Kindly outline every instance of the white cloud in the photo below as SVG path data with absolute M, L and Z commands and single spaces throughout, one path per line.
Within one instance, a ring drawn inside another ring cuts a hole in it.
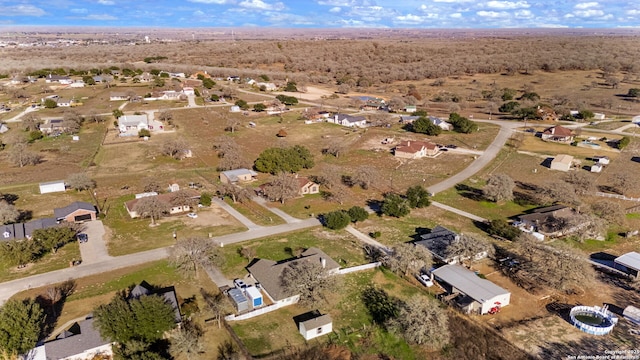
M 398 22 L 408 24 L 418 24 L 423 22 L 426 20 L 421 16 L 410 14 L 406 14 L 408 15 L 404 15 L 398 16 L 394 19 Z
M 285 8 L 284 3 L 280 2 L 273 4 L 268 4 L 261 0 L 244 0 L 237 5 L 245 8 L 263 10 L 275 10 L 273 11 L 282 10 Z
M 215 4 L 222 5 L 231 3 L 233 1 L 227 0 L 186 0 L 188 1 L 196 3 L 213 4 Z
M 627 15 L 634 16 L 640 16 L 640 10 L 632 9 L 631 10 L 627 10 L 626 13 Z
M 465 3 L 472 2 L 475 0 L 432 0 L 433 2 L 438 3 Z
M 525 1 L 512 2 L 510 1 L 501 1 L 494 0 L 486 2 L 486 7 L 495 9 L 499 9 L 503 10 L 510 9 L 529 8 L 531 6 Z
M 84 14 L 88 12 L 88 10 L 84 8 L 73 8 L 75 9 L 70 9 L 70 12 L 76 14 Z
M 458 19 L 463 17 L 461 13 L 453 13 L 448 16 L 455 19 Z
M 500 18 L 508 16 L 508 13 L 504 12 L 488 11 L 479 11 L 475 13 L 479 16 L 489 18 Z
M 516 18 L 523 19 L 529 19 L 534 17 L 533 13 L 529 10 L 518 10 L 520 11 L 516 11 L 515 14 Z
M 600 6 L 598 2 L 586 2 L 584 3 L 579 3 L 574 6 L 575 9 L 587 9 Z
M 114 1 L 110 0 L 98 0 L 98 3 L 102 5 L 114 5 L 115 3 Z
M 118 18 L 108 14 L 92 14 L 81 18 L 87 20 L 106 21 L 118 20 Z
M 599 17 L 604 16 L 604 11 L 597 9 L 591 9 L 587 10 L 575 11 L 574 14 L 578 17 L 586 18 L 595 17 Z
M 329 12 L 334 13 L 340 13 L 342 11 L 341 7 L 334 7 L 330 9 Z
M 196 17 L 201 17 L 207 15 L 201 10 L 197 10 L 193 12 L 192 15 Z
M 371 5 L 369 1 L 363 0 L 365 1 L 351 0 L 320 0 L 316 2 L 320 5 L 335 6 L 341 7 L 362 6 L 366 6 Z
M 32 5 L 18 5 L 14 6 L 10 6 L 2 8 L 2 16 L 41 16 L 45 15 L 45 11 L 39 8 Z

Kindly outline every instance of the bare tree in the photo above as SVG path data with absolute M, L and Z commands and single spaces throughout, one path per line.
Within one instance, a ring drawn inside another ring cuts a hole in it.
M 620 194 L 624 194 L 629 192 L 636 184 L 636 180 L 630 175 L 626 172 L 618 172 L 613 175 L 612 181 L 613 185 Z
M 244 246 L 239 249 L 239 251 L 240 255 L 249 261 L 254 259 L 256 255 L 256 250 L 253 248 L 248 246 Z
M 13 164 L 17 166 L 22 167 L 29 165 L 36 165 L 41 163 L 43 157 L 39 154 L 29 150 L 26 144 L 22 143 L 18 143 L 11 146 L 7 154 L 9 159 Z
M 239 118 L 231 116 L 231 117 L 224 116 L 223 119 L 226 118 L 226 125 L 225 130 L 229 131 L 233 134 L 241 124 L 241 120 Z
M 187 206 L 191 209 L 196 208 L 197 202 L 198 204 L 198 199 L 188 192 L 184 190 L 180 190 L 171 194 L 170 202 L 172 206 L 177 206 L 182 207 Z
M 76 133 L 80 130 L 81 126 L 84 121 L 84 119 L 77 111 L 73 110 L 68 110 L 64 112 L 62 125 L 66 132 L 71 134 Z
M 403 336 L 408 343 L 428 346 L 432 349 L 442 348 L 449 340 L 450 335 L 448 329 L 448 317 L 446 311 L 434 300 L 424 297 L 413 297 L 401 306 L 397 317 L 389 320 L 389 327 Z
M 605 220 L 611 223 L 614 223 L 620 225 L 624 222 L 625 216 L 625 212 L 623 208 L 619 203 L 611 201 L 605 200 L 601 200 L 591 205 L 591 209 L 596 216 Z
M 327 154 L 332 155 L 338 158 L 341 153 L 342 155 L 347 148 L 347 145 L 342 141 L 338 139 L 333 139 L 328 142 L 328 143 L 326 147 L 322 150 L 323 154 Z
M 20 212 L 16 209 L 14 205 L 10 204 L 4 200 L 0 200 L 0 224 L 8 224 L 16 222 L 20 216 Z
M 394 272 L 404 276 L 409 276 L 418 272 L 422 269 L 427 269 L 431 267 L 432 263 L 432 254 L 423 246 L 410 243 L 402 243 L 392 248 L 392 251 L 384 261 L 385 266 Z
M 26 131 L 34 131 L 39 130 L 40 126 L 42 122 L 41 118 L 35 114 L 31 113 L 29 113 L 22 117 L 22 129 Z
M 345 94 L 349 93 L 350 89 L 350 86 L 347 84 L 345 83 L 343 83 L 339 85 L 336 92 L 340 94 Z
M 330 275 L 324 267 L 320 264 L 302 259 L 303 260 L 291 261 L 283 270 L 280 278 L 280 282 L 286 293 L 293 295 L 300 294 L 300 302 L 304 304 L 315 305 L 321 300 L 325 298 L 326 293 L 331 292 L 337 288 L 338 280 L 335 276 Z
M 161 151 L 163 155 L 169 156 L 175 159 L 182 159 L 189 148 L 189 145 L 187 141 L 180 138 L 176 138 L 174 139 L 169 139 L 165 141 L 162 145 Z
M 583 195 L 591 193 L 595 188 L 594 181 L 592 177 L 588 173 L 575 171 L 571 171 L 566 174 L 563 180 L 568 183 L 573 185 L 576 194 Z
M 498 202 L 509 201 L 513 199 L 513 189 L 515 188 L 515 184 L 512 178 L 505 174 L 494 174 L 489 177 L 487 183 L 483 189 L 483 193 L 484 197 L 491 201 Z
M 86 120 L 89 121 L 96 123 L 100 123 L 105 121 L 105 117 L 99 115 L 97 111 L 93 109 L 91 109 L 86 116 Z
M 379 174 L 377 170 L 371 166 L 367 165 L 362 165 L 357 168 L 355 173 L 352 179 L 355 184 L 359 184 L 361 188 L 366 190 L 370 188 L 368 187 L 374 186 L 378 183 Z
M 73 173 L 75 174 L 70 174 L 66 180 L 66 184 L 70 187 L 78 191 L 94 189 L 96 186 L 96 182 L 89 177 L 87 173 Z
M 537 204 L 542 205 L 548 205 L 557 202 L 572 206 L 579 206 L 581 202 L 576 193 L 576 191 L 573 185 L 562 181 L 551 181 L 553 182 L 548 182 L 540 186 L 532 197 Z
M 458 240 L 451 243 L 445 250 L 446 258 L 457 258 L 459 262 L 473 262 L 482 258 L 484 254 L 489 255 L 493 255 L 494 249 L 490 242 L 479 236 L 471 234 L 462 234 Z
M 349 189 L 343 185 L 339 184 L 334 186 L 328 191 L 324 192 L 324 196 L 326 200 L 337 202 L 338 204 L 343 205 L 345 201 L 349 196 Z
M 199 266 L 205 268 L 215 263 L 219 262 L 220 256 L 216 249 L 215 245 L 208 239 L 192 237 L 178 239 L 175 245 L 171 248 L 170 261 L 179 270 L 187 275 L 194 275 L 197 279 Z
M 152 178 L 150 177 L 148 178 L 144 178 L 141 182 L 143 189 L 144 192 L 160 192 L 162 188 L 160 184 L 156 178 Z
M 172 111 L 168 109 L 164 109 L 164 110 L 159 111 L 157 117 L 160 121 L 170 124 L 173 119 L 173 113 Z
M 281 172 L 273 178 L 273 180 L 264 187 L 264 192 L 267 197 L 272 201 L 280 201 L 283 205 L 285 201 L 296 197 L 299 195 L 299 183 L 296 177 L 291 176 L 283 172 Z
M 231 197 L 232 201 L 235 203 L 239 202 L 243 203 L 251 199 L 251 195 L 249 191 L 245 188 L 232 184 L 227 183 L 223 183 L 218 186 L 218 190 L 223 196 L 227 196 Z
M 205 308 L 210 312 L 211 312 L 218 323 L 218 327 L 221 328 L 221 322 L 224 317 L 225 316 L 233 312 L 233 307 L 228 298 L 223 293 L 213 294 L 206 291 L 205 289 L 201 288 L 200 292 L 204 300 Z
M 215 138 L 213 147 L 218 151 L 218 156 L 221 160 L 218 166 L 218 170 L 231 170 L 240 168 L 249 167 L 249 164 L 242 154 L 242 151 L 239 145 L 231 138 L 223 135 Z
M 149 217 L 151 220 L 151 225 L 154 226 L 156 220 L 164 216 L 168 213 L 169 209 L 169 204 L 161 200 L 156 196 L 151 196 L 147 197 L 144 197 L 138 200 L 133 209 L 140 217 Z
M 320 185 L 330 189 L 341 184 L 340 169 L 337 165 L 326 165 L 322 170 L 320 175 L 311 176 L 312 180 Z
M 382 127 L 386 127 L 398 122 L 398 120 L 392 117 L 389 113 L 383 112 L 377 112 L 369 116 L 370 121 L 373 126 Z
M 205 351 L 205 345 L 203 339 L 204 332 L 200 327 L 200 326 L 191 320 L 185 320 L 179 328 L 172 333 L 170 344 L 170 353 L 177 357 L 181 353 L 187 360 L 198 359 Z

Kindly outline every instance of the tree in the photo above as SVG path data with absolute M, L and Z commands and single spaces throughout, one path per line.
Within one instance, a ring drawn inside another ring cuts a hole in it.
M 163 297 L 151 295 L 127 299 L 121 291 L 120 293 L 116 294 L 110 303 L 98 306 L 93 312 L 95 325 L 103 337 L 122 344 L 137 341 L 147 344 L 151 344 L 161 339 L 166 331 L 173 329 L 176 325 L 173 307 L 165 301 Z
M 20 216 L 20 212 L 16 209 L 14 205 L 9 203 L 5 200 L 0 200 L 0 224 L 6 224 L 15 223 Z
M 620 194 L 624 194 L 630 191 L 636 184 L 635 180 L 632 176 L 625 172 L 615 173 L 612 178 L 612 183 L 614 187 Z
M 331 140 L 330 140 L 326 147 L 322 150 L 323 154 L 327 154 L 332 155 L 338 158 L 341 153 L 342 155 L 347 148 L 347 145 L 342 141 L 338 139 L 333 139 Z
M 539 205 L 547 205 L 555 203 L 560 203 L 572 206 L 577 206 L 581 204 L 581 201 L 577 195 L 574 186 L 569 183 L 561 181 L 551 181 L 538 186 L 535 192 L 532 196 L 532 200 Z
M 120 109 L 116 109 L 112 111 L 113 116 L 117 119 L 123 116 L 124 114 Z
M 245 203 L 251 199 L 251 195 L 249 191 L 245 188 L 232 184 L 227 183 L 225 184 L 220 184 L 218 187 L 218 191 L 221 195 L 230 197 L 234 203 L 240 202 L 241 203 Z
M 211 265 L 219 262 L 220 258 L 215 246 L 212 242 L 207 239 L 192 237 L 178 239 L 175 245 L 171 250 L 171 261 L 177 269 L 188 275 L 194 274 L 197 279 L 198 277 L 198 268 L 201 267 L 206 268 Z
M 161 200 L 156 196 L 150 196 L 148 197 L 144 197 L 138 200 L 133 209 L 139 216 L 144 218 L 149 217 L 151 220 L 151 225 L 154 226 L 156 225 L 155 221 L 169 213 L 169 204 Z
M 291 81 L 288 81 L 284 89 L 284 91 L 289 92 L 298 92 L 298 90 L 295 82 Z
M 216 85 L 215 81 L 210 78 L 203 78 L 202 81 L 202 86 L 208 89 L 214 88 L 212 87 Z
M 485 186 L 482 191 L 485 198 L 491 201 L 496 202 L 511 201 L 513 198 L 513 190 L 515 187 L 515 183 L 512 178 L 505 174 L 492 174 L 489 178 Z
M 424 269 L 429 269 L 432 264 L 432 255 L 426 247 L 410 243 L 402 243 L 392 248 L 391 252 L 384 261 L 384 265 L 392 271 L 402 276 L 410 276 L 411 274 L 415 274 Z
M 226 125 L 225 130 L 229 131 L 232 133 L 234 133 L 239 126 L 241 125 L 241 121 L 239 118 L 233 117 L 227 117 L 226 120 Z
M 276 174 L 282 172 L 287 172 L 289 173 L 296 172 L 304 168 L 308 169 L 314 166 L 313 156 L 307 148 L 299 145 L 296 145 L 290 148 L 269 148 L 263 151 L 256 160 L 254 164 L 256 170 L 266 173 Z
M 628 91 L 627 96 L 632 97 L 640 97 L 640 88 L 630 88 Z
M 303 259 L 302 260 L 290 261 L 288 265 L 284 268 L 280 277 L 280 283 L 287 294 L 300 294 L 300 303 L 310 305 L 316 305 L 320 300 L 325 298 L 325 294 L 332 292 L 338 287 L 337 278 L 328 273 L 327 269 L 323 268 L 322 264 Z
M 256 250 L 253 248 L 248 246 L 244 246 L 240 248 L 239 249 L 239 254 L 244 258 L 250 261 L 254 259 L 256 255 Z
M 480 259 L 475 257 L 482 253 L 493 254 L 493 246 L 488 241 L 483 238 L 469 234 L 461 234 L 459 240 L 451 242 L 446 248 L 444 252 L 445 254 L 445 258 L 456 259 L 460 262 L 466 262 L 464 261 L 473 262 Z
M 39 339 L 44 322 L 44 314 L 39 304 L 32 299 L 24 300 L 8 300 L 0 309 L 0 352 L 8 358 L 13 358 L 20 354 L 24 354 L 34 347 Z
M 183 353 L 187 360 L 195 359 L 199 358 L 200 354 L 203 354 L 205 347 L 203 341 L 204 332 L 199 325 L 190 320 L 185 320 L 180 328 L 171 335 L 170 352 L 176 357 Z
M 487 231 L 490 235 L 498 236 L 512 241 L 517 239 L 522 232 L 516 227 L 509 224 L 506 220 L 502 219 L 495 219 L 490 221 Z
M 75 173 L 69 175 L 65 182 L 69 187 L 74 189 L 78 191 L 95 189 L 97 183 L 89 177 L 87 173 Z
M 203 192 L 200 197 L 200 204 L 206 207 L 207 207 L 211 206 L 212 202 L 212 196 L 211 194 L 207 192 Z
M 256 103 L 258 104 L 254 104 L 253 109 L 256 112 L 262 112 L 266 110 L 266 105 L 265 105 L 261 103 Z
M 453 126 L 455 131 L 460 133 L 464 133 L 466 134 L 474 132 L 478 130 L 478 125 L 472 121 L 465 117 L 463 117 L 458 114 L 454 112 L 449 115 L 449 121 Z
M 436 125 L 429 119 L 424 117 L 420 117 L 412 123 L 411 128 L 413 132 L 419 133 L 423 133 L 430 136 L 435 136 L 439 135 L 442 131 L 440 127 Z
M 58 249 L 74 240 L 77 232 L 70 226 L 59 225 L 57 226 L 41 229 L 37 229 L 33 231 L 31 241 L 33 241 L 42 247 L 50 250 L 54 255 Z
M 369 214 L 364 208 L 357 206 L 352 206 L 347 212 L 352 222 L 356 223 L 357 222 L 361 222 L 367 220 L 369 216 Z
M 55 108 L 59 105 L 57 105 L 57 101 L 51 98 L 47 98 L 46 100 L 45 98 L 44 104 L 45 108 L 52 109 L 50 108 Z
M 289 106 L 298 104 L 298 102 L 299 102 L 297 98 L 293 96 L 282 95 L 278 95 L 277 97 L 276 95 L 276 99 L 280 101 L 281 103 Z
M 614 223 L 620 225 L 624 222 L 625 216 L 625 211 L 619 203 L 611 201 L 605 200 L 601 200 L 591 205 L 591 208 L 594 214 L 598 217 L 605 220 L 610 223 Z
M 234 103 L 234 104 L 244 110 L 247 110 L 248 108 L 248 104 L 245 100 L 239 99 Z
M 160 192 L 162 188 L 157 178 L 147 177 L 149 178 L 144 178 L 141 182 L 141 184 L 143 188 L 143 192 Z
M 15 240 L 5 241 L 0 244 L 0 254 L 5 262 L 8 264 L 13 265 L 23 266 L 32 261 L 41 253 L 41 249 L 38 244 L 32 241 L 19 240 Z
M 147 138 L 151 137 L 151 132 L 147 129 L 140 129 L 138 132 L 138 137 L 141 138 Z
M 158 112 L 158 117 L 157 115 L 158 120 L 162 121 L 163 122 L 169 123 L 173 120 L 174 116 L 172 111 L 168 109 L 165 109 Z
M 578 112 L 578 118 L 583 120 L 588 121 L 591 119 L 595 116 L 593 112 L 589 110 L 585 109 Z
M 630 144 L 631 140 L 628 136 L 623 136 L 617 143 L 617 148 L 621 150 L 628 146 Z
M 567 173 L 563 179 L 566 182 L 573 185 L 576 194 L 581 195 L 589 194 L 595 189 L 594 180 L 588 173 L 575 171 L 572 171 Z
M 233 139 L 228 136 L 219 136 L 214 139 L 214 143 L 213 147 L 218 151 L 218 156 L 221 160 L 218 166 L 218 170 L 224 171 L 225 170 L 231 170 L 241 168 L 249 167 L 248 161 L 242 155 L 243 152 L 238 144 Z
M 22 129 L 25 131 L 38 131 L 42 122 L 41 118 L 35 114 L 31 113 L 29 113 L 22 117 Z
M 430 205 L 429 195 L 430 196 L 429 192 L 421 185 L 415 185 L 415 186 L 408 188 L 406 192 L 406 199 L 408 200 L 410 208 L 423 208 Z
M 409 201 L 396 194 L 390 193 L 385 195 L 381 209 L 382 213 L 389 216 L 398 217 L 402 217 L 408 215 L 410 212 L 410 206 Z
M 345 94 L 349 93 L 350 89 L 350 87 L 348 84 L 344 83 L 343 83 L 339 85 L 336 92 L 340 94 Z
M 413 297 L 408 302 L 401 305 L 397 317 L 390 319 L 388 324 L 390 328 L 401 334 L 408 343 L 428 346 L 432 349 L 437 349 L 442 347 L 449 341 L 448 318 L 446 311 L 435 301 L 425 297 Z
M 76 133 L 80 130 L 81 126 L 85 119 L 77 112 L 73 110 L 68 110 L 64 112 L 62 125 L 65 129 L 65 133 L 71 134 Z
M 349 195 L 349 190 L 345 185 L 338 184 L 330 188 L 330 191 L 323 192 L 323 196 L 326 200 L 330 201 L 334 201 L 343 206 L 344 201 Z
M 176 207 L 181 207 L 188 206 L 190 210 L 197 207 L 198 199 L 188 192 L 184 190 L 180 190 L 173 193 L 172 191 L 170 201 L 171 206 Z
M 344 228 L 348 226 L 351 221 L 352 220 L 350 216 L 346 211 L 341 210 L 330 212 L 324 215 L 324 225 L 333 230 L 339 230 Z
M 380 325 L 385 326 L 389 320 L 396 318 L 399 313 L 399 302 L 395 299 L 389 296 L 385 290 L 370 286 L 363 291 L 361 296 L 362 300 L 374 322 Z
M 283 205 L 287 199 L 288 200 L 299 196 L 299 184 L 297 178 L 289 175 L 281 171 L 273 180 L 264 187 L 264 194 L 272 201 L 280 201 Z
M 172 139 L 168 139 L 162 144 L 161 151 L 163 155 L 169 156 L 173 158 L 178 160 L 182 158 L 189 148 L 188 142 L 180 138 L 176 138 Z
M 218 323 L 218 327 L 221 328 L 221 322 L 224 317 L 225 316 L 233 312 L 233 307 L 230 302 L 227 296 L 220 292 L 214 295 L 214 294 L 208 292 L 204 289 L 200 287 L 200 292 L 203 298 L 205 305 L 206 310 L 212 313 L 214 317 Z
M 377 170 L 371 166 L 367 165 L 360 165 L 356 170 L 352 179 L 353 183 L 360 185 L 361 188 L 365 190 L 370 189 L 368 188 L 377 184 L 379 179 L 379 174 Z
M 9 159 L 13 164 L 17 166 L 22 167 L 29 165 L 36 165 L 41 163 L 43 157 L 39 154 L 32 151 L 28 150 L 27 145 L 23 143 L 18 143 L 11 146 L 7 154 Z
M 396 96 L 389 100 L 388 105 L 390 111 L 396 112 L 402 110 L 405 106 L 405 102 L 403 98 Z
M 511 112 L 518 110 L 516 109 L 520 107 L 520 104 L 516 101 L 510 101 L 501 105 L 497 110 L 503 113 L 513 113 Z

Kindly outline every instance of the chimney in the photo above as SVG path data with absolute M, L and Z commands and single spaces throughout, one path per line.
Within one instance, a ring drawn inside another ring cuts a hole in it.
M 325 259 L 321 257 L 320 260 L 322 268 L 325 269 L 326 267 L 326 259 Z

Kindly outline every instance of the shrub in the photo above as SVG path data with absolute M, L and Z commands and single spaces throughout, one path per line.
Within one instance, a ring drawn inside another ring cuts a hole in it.
M 344 228 L 350 224 L 351 220 L 348 213 L 343 210 L 339 210 L 328 213 L 324 215 L 324 222 L 325 226 L 331 229 L 335 230 L 339 230 Z
M 381 236 L 381 232 L 379 231 L 374 231 L 376 232 L 371 232 L 370 231 L 369 236 L 372 238 L 376 239 L 380 237 Z

